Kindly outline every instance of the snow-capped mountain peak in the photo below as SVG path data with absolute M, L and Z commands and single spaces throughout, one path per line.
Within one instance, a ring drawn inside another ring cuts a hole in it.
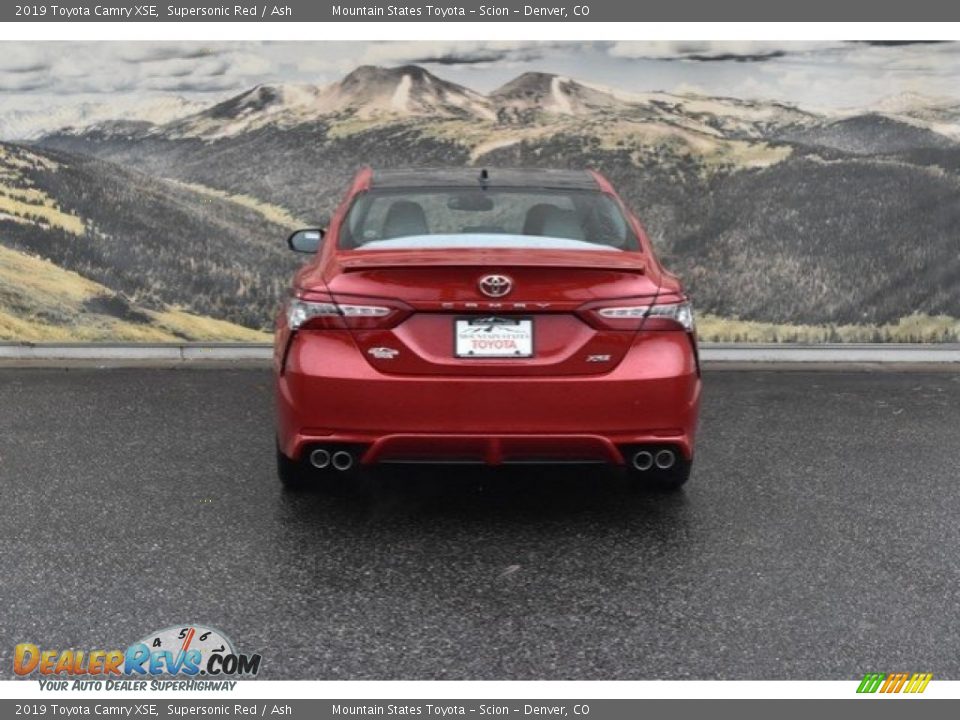
M 414 65 L 407 65 L 394 68 L 386 68 L 374 66 L 361 66 L 329 88 L 330 109 L 337 111 L 351 111 L 364 118 L 384 114 L 418 115 L 448 117 L 463 117 L 474 116 L 491 120 L 495 117 L 488 99 L 475 91 L 437 77 L 421 67 Z
M 598 109 L 610 109 L 625 106 L 630 101 L 605 88 L 581 83 L 565 76 L 539 72 L 527 72 L 510 81 L 491 93 L 490 97 L 499 107 L 513 112 L 538 111 L 563 115 L 579 115 L 588 113 Z
M 496 118 L 489 100 L 482 95 L 459 85 L 438 78 L 419 66 L 409 65 L 393 68 L 362 65 L 337 82 L 327 85 L 261 85 L 162 129 L 165 133 L 180 136 L 197 136 L 212 139 L 232 136 L 270 124 L 288 127 L 330 116 L 349 114 L 362 119 L 392 116 L 407 117 L 472 117 L 491 120 Z

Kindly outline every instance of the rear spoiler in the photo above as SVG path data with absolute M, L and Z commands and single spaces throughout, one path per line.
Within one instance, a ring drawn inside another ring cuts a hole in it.
M 493 250 L 384 250 L 344 251 L 337 254 L 335 260 L 343 271 L 348 272 L 377 268 L 446 267 L 560 267 L 613 270 L 641 274 L 645 272 L 646 265 L 645 256 L 639 252 L 624 251 L 560 250 L 519 250 L 497 249 Z

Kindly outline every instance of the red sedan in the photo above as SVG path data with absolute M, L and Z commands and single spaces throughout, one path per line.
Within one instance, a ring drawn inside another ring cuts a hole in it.
M 599 463 L 623 466 L 646 485 L 678 488 L 690 475 L 701 385 L 693 312 L 679 280 L 662 268 L 640 223 L 597 172 L 531 169 L 379 170 L 361 169 L 325 230 L 300 230 L 289 238 L 291 249 L 313 255 L 295 275 L 290 297 L 278 318 L 274 357 L 277 409 L 277 459 L 280 479 L 288 486 L 303 486 L 322 474 L 350 474 L 362 467 L 385 463 L 474 463 L 494 466 L 521 463 Z

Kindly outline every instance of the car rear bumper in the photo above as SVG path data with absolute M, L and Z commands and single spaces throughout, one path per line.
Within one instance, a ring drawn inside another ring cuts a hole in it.
M 282 373 L 277 374 L 277 418 L 279 446 L 286 456 L 299 459 L 309 446 L 348 444 L 360 449 L 359 459 L 362 464 L 389 462 L 472 462 L 490 464 L 549 462 L 597 462 L 623 464 L 625 447 L 641 445 L 670 445 L 688 459 L 692 458 L 701 384 L 690 340 L 683 332 L 642 332 L 622 362 L 609 372 L 600 375 L 516 377 L 411 376 L 380 373 L 363 358 L 347 332 L 300 333 L 294 337 L 287 351 Z

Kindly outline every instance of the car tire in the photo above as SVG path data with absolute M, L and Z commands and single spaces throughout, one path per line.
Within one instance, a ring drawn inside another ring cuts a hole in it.
M 277 475 L 282 485 L 289 490 L 302 490 L 308 486 L 310 478 L 309 468 L 305 467 L 303 463 L 292 459 L 284 455 L 277 442 L 276 449 Z

